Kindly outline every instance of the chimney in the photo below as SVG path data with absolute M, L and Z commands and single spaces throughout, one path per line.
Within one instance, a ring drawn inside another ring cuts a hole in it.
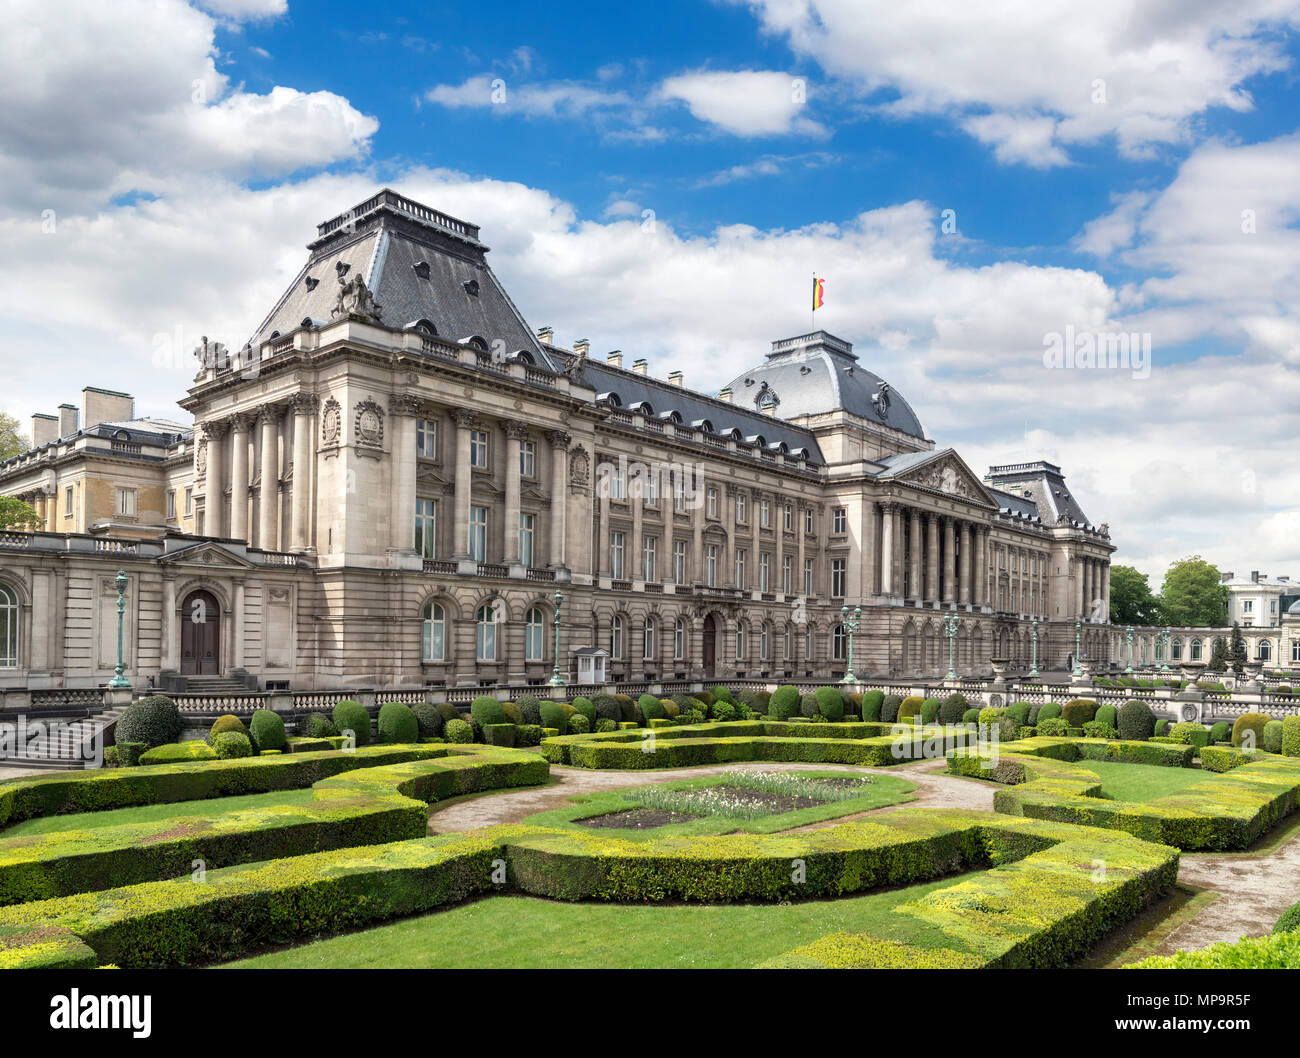
M 648 364 L 645 358 L 640 358 L 633 361 L 632 368 L 633 373 L 644 375 L 648 375 Z
M 732 403 L 733 393 L 731 387 L 725 387 L 720 390 L 716 398 L 727 403 Z
M 671 371 L 668 376 L 668 380 L 670 384 L 680 387 L 684 387 L 684 382 L 683 373 L 680 371 Z
M 537 338 L 542 342 L 546 344 L 553 344 L 554 338 L 554 331 L 552 327 L 548 325 L 537 329 Z
M 41 413 L 32 415 L 31 422 L 31 429 L 32 447 L 37 448 L 57 440 L 59 435 L 59 420 L 58 416 Z
M 1221 583 L 1228 583 L 1234 579 L 1235 574 L 1231 571 L 1225 571 L 1221 573 Z
M 607 363 L 614 367 L 621 368 L 622 366 L 622 355 L 621 350 L 615 350 L 607 353 Z
M 1260 575 L 1259 571 L 1251 571 L 1251 581 L 1254 583 L 1259 583 L 1260 579 Z
M 1278 583 L 1285 584 L 1289 584 L 1289 575 L 1279 575 L 1276 579 Z
M 82 391 L 82 428 L 87 429 L 104 422 L 128 421 L 134 418 L 134 399 L 130 394 L 93 387 L 84 387 Z
M 71 404 L 61 404 L 58 408 L 59 437 L 65 437 L 78 431 L 79 412 L 76 406 Z
M 587 356 L 589 353 L 590 342 L 585 338 L 575 340 L 573 347 L 574 354 L 578 356 Z

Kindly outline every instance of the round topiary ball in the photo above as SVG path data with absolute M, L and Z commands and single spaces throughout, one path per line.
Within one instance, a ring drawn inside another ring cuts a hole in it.
M 819 715 L 817 700 L 815 694 L 811 693 L 801 694 L 799 711 L 802 718 L 809 719 Z
M 768 704 L 768 714 L 774 719 L 783 721 L 788 720 L 798 713 L 801 695 L 797 688 L 790 685 L 783 685 L 772 696 Z
M 568 719 L 569 728 L 571 734 L 585 734 L 590 732 L 591 726 L 587 717 L 581 713 L 575 712 L 575 714 Z
M 114 738 L 118 742 L 144 743 L 150 748 L 178 741 L 184 726 L 179 710 L 174 700 L 164 694 L 144 696 L 126 708 L 116 721 Z
M 962 722 L 963 715 L 968 707 L 967 701 L 964 696 L 958 693 L 948 695 L 941 703 L 939 711 L 939 722 L 946 725 L 954 725 Z
M 235 759 L 253 756 L 253 747 L 248 735 L 239 732 L 227 731 L 214 736 L 213 747 L 219 759 Z
M 841 721 L 845 713 L 843 698 L 839 688 L 825 686 L 817 688 L 815 695 L 819 714 L 827 720 L 835 722 Z
M 329 716 L 319 713 L 313 713 L 307 715 L 300 724 L 300 734 L 312 738 L 338 737 L 339 731 Z
M 464 744 L 473 742 L 473 730 L 470 724 L 462 719 L 452 719 L 445 722 L 444 736 L 448 743 Z
M 1118 711 L 1118 728 L 1121 740 L 1147 740 L 1155 733 L 1156 717 L 1146 702 L 1133 699 L 1126 702 Z
M 592 701 L 585 697 L 580 696 L 574 698 L 571 703 L 576 712 L 584 716 L 593 727 L 598 718 L 598 714 Z
M 258 752 L 284 749 L 287 743 L 284 721 L 280 715 L 271 710 L 259 709 L 253 713 L 249 727 L 249 738 Z
M 564 710 L 559 703 L 544 700 L 540 705 L 540 715 L 543 728 L 554 728 L 561 736 L 566 733 L 568 726 L 568 719 Z
M 441 736 L 445 721 L 436 706 L 426 703 L 418 703 L 411 708 L 417 722 L 418 734 L 423 738 Z
M 730 702 L 720 700 L 715 702 L 712 708 L 714 719 L 720 722 L 727 722 L 735 719 L 737 706 Z
M 647 693 L 641 695 L 637 703 L 644 721 L 652 719 L 661 719 L 666 716 L 661 701 L 653 695 Z
M 360 703 L 349 699 L 345 699 L 337 703 L 332 714 L 333 721 L 340 734 L 345 734 L 349 729 L 353 732 L 356 747 L 371 744 L 371 725 L 369 713 Z
M 470 714 L 480 727 L 494 724 L 509 723 L 508 718 L 501 704 L 495 697 L 484 695 L 473 699 L 470 708 Z
M 881 713 L 884 697 L 884 692 L 877 689 L 873 689 L 863 693 L 861 702 L 862 718 L 864 722 L 877 722 L 881 720 Z
M 885 695 L 881 705 L 880 720 L 886 723 L 893 723 L 899 719 L 899 710 L 903 700 L 901 696 L 894 694 Z
M 418 742 L 419 732 L 418 722 L 412 709 L 401 702 L 387 702 L 380 707 L 377 724 L 380 743 L 397 744 L 406 744 Z
M 921 720 L 923 724 L 932 724 L 936 721 L 941 703 L 937 698 L 927 698 L 923 701 L 920 713 Z
M 247 734 L 247 730 L 242 720 L 232 714 L 224 714 L 216 719 L 211 726 L 205 740 L 210 746 L 215 735 L 228 731 L 234 731 Z
M 522 715 L 524 724 L 541 726 L 540 699 L 533 695 L 522 695 L 516 699 L 516 703 Z
M 1281 753 L 1282 748 L 1283 724 L 1282 720 L 1270 720 L 1263 728 L 1261 739 L 1261 747 L 1265 752 L 1274 753 Z

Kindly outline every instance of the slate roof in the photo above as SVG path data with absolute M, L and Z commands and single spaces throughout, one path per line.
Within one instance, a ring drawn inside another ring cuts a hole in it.
M 1040 460 L 1035 462 L 990 467 L 985 479 L 986 484 L 1021 501 L 1030 503 L 1045 524 L 1054 525 L 1063 514 L 1070 522 L 1086 525 L 1091 524 L 1080 506 L 1067 487 L 1060 468 L 1048 462 Z
M 290 334 L 306 321 L 329 322 L 337 300 L 341 276 L 350 278 L 360 273 L 380 310 L 380 324 L 398 329 L 420 320 L 429 321 L 437 335 L 452 342 L 478 335 L 491 348 L 500 340 L 507 355 L 525 349 L 539 366 L 554 366 L 486 262 L 487 247 L 478 240 L 478 227 L 384 189 L 357 207 L 318 225 L 318 238 L 308 245 L 309 259 L 249 341 L 254 348 L 278 334 Z
M 918 417 L 902 395 L 887 386 L 886 410 L 882 412 L 881 403 L 873 399 L 880 394 L 884 379 L 859 365 L 850 343 L 824 331 L 817 331 L 799 337 L 774 341 L 765 363 L 744 372 L 730 383 L 737 404 L 754 404 L 766 390 L 776 396 L 778 414 L 786 418 L 840 409 L 922 439 L 926 436 Z

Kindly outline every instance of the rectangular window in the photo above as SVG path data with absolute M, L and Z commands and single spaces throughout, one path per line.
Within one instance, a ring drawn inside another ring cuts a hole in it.
M 622 501 L 626 499 L 627 494 L 626 485 L 625 468 L 619 464 L 607 464 L 611 468 L 609 472 L 610 499 Z
M 526 478 L 535 478 L 536 458 L 536 447 L 535 442 L 526 440 L 521 442 L 520 451 L 520 474 Z
M 686 510 L 686 484 L 684 471 L 679 469 L 673 476 L 674 509 L 678 511 L 682 511 Z
M 624 532 L 613 531 L 610 535 L 610 566 L 612 579 L 622 579 L 624 575 Z
M 814 530 L 814 522 L 813 509 L 809 507 L 804 511 L 805 531 L 806 534 L 813 534 Z
M 804 563 L 803 578 L 804 579 L 803 592 L 805 596 L 813 596 L 814 570 L 814 559 L 810 558 L 806 558 Z
M 652 507 L 657 505 L 658 497 L 658 474 L 656 468 L 649 468 L 642 473 L 643 487 L 642 491 L 645 504 Z
M 1253 609 L 1253 600 L 1243 600 L 1242 606 L 1244 613 L 1251 613 Z
M 718 545 L 709 544 L 706 548 L 706 585 L 711 588 L 717 586 Z
M 745 573 L 746 551 L 743 549 L 737 549 L 735 553 L 734 584 L 736 588 L 741 588 L 745 587 Z
M 766 553 L 761 553 L 759 557 L 759 588 L 761 592 L 767 592 L 771 589 L 769 587 L 770 567 L 770 555 Z
M 673 578 L 675 584 L 685 584 L 687 579 L 686 570 L 686 542 L 678 540 L 673 543 Z
M 847 512 L 845 507 L 836 507 L 833 511 L 833 521 L 832 532 L 836 534 L 841 534 L 847 532 Z
M 791 556 L 785 555 L 782 561 L 782 589 L 783 593 L 788 595 L 792 593 L 793 589 L 793 560 Z
M 174 520 L 176 517 L 176 493 L 174 489 L 167 492 L 166 503 L 167 508 L 166 515 L 167 520 Z
M 70 517 L 73 515 L 74 504 L 73 495 L 73 487 L 69 486 L 65 488 L 65 516 Z
M 193 515 L 193 487 L 186 487 L 184 495 L 184 512 L 187 517 Z
M 534 564 L 534 515 L 521 513 L 519 517 L 519 524 L 518 529 L 520 562 L 526 567 L 531 568 Z
M 436 525 L 437 503 L 435 499 L 417 498 L 416 505 L 414 536 L 414 545 L 416 550 L 423 558 L 431 559 L 436 557 Z
M 847 578 L 846 571 L 846 559 L 834 559 L 831 563 L 831 596 L 839 599 L 846 595 Z
M 793 531 L 794 517 L 794 510 L 792 505 L 785 504 L 783 514 L 783 529 L 786 531 Z
M 652 536 L 645 536 L 643 542 L 643 563 L 642 576 L 645 581 L 653 583 L 656 579 L 656 564 L 657 538 Z
M 746 521 L 747 509 L 747 502 L 746 497 L 742 494 L 737 494 L 735 505 L 736 523 L 743 523 Z
M 487 561 L 486 555 L 487 529 L 488 511 L 486 507 L 478 506 L 471 506 L 470 511 L 469 538 L 470 556 L 475 562 L 482 563 Z
M 770 528 L 770 501 L 765 498 L 760 501 L 760 528 Z
M 716 488 L 709 487 L 706 492 L 706 513 L 709 518 L 716 518 L 718 515 L 718 492 Z
M 120 516 L 134 516 L 136 512 L 136 490 L 128 488 L 119 488 L 117 494 L 118 498 L 117 503 L 117 514 Z
M 674 629 L 674 660 L 682 660 L 685 656 L 686 624 L 684 620 L 680 618 L 675 622 Z
M 488 465 L 488 432 L 481 430 L 472 430 L 470 436 L 470 464 L 472 468 L 486 469 Z
M 735 656 L 739 661 L 745 657 L 745 628 L 743 623 L 737 625 L 735 636 Z
M 437 446 L 437 425 L 435 421 L 421 418 L 417 420 L 417 458 L 432 459 L 436 458 Z

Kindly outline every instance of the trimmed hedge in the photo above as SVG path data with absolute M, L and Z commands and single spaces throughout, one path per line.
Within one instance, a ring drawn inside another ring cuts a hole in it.
M 540 726 L 553 728 L 563 733 L 568 729 L 568 718 L 564 710 L 558 703 L 550 701 L 542 701 L 539 710 L 542 722 Z
M 787 720 L 796 715 L 799 710 L 801 695 L 796 687 L 789 685 L 783 685 L 774 692 L 768 704 L 768 712 L 771 717 L 777 720 Z
M 1096 701 L 1088 699 L 1075 699 L 1066 703 L 1062 708 L 1061 714 L 1068 726 L 1082 728 L 1084 724 L 1094 719 L 1099 707 Z
M 882 719 L 881 714 L 884 698 L 884 692 L 876 689 L 863 692 L 861 706 L 861 716 L 865 722 L 876 722 Z
M 895 694 L 885 695 L 882 701 L 880 716 L 880 720 L 887 723 L 892 723 L 897 720 L 902 701 L 902 697 Z
M 340 733 L 330 717 L 319 713 L 313 713 L 306 716 L 300 725 L 300 733 L 306 737 L 317 738 L 337 737 Z
M 246 734 L 248 733 L 243 721 L 233 714 L 224 714 L 216 719 L 210 727 L 206 740 L 207 744 L 211 745 L 212 738 L 217 734 L 227 731 L 234 731 Z
M 1219 942 L 1198 950 L 1178 952 L 1171 956 L 1152 956 L 1134 963 L 1127 964 L 1125 968 L 1150 969 L 1300 969 L 1300 933 L 1288 932 L 1257 938 L 1245 937 L 1233 942 Z
M 920 713 L 924 700 L 921 696 L 910 695 L 902 699 L 898 708 L 897 719 L 900 723 L 910 721 Z
M 248 734 L 254 748 L 259 752 L 284 749 L 287 743 L 284 721 L 279 714 L 271 710 L 259 709 L 254 712 L 250 721 Z
M 1036 723 L 1045 720 L 1058 718 L 1062 716 L 1063 708 L 1059 703 L 1049 702 L 1041 706 L 1034 721 Z
M 1132 741 L 1148 740 L 1155 732 L 1155 716 L 1147 703 L 1136 699 L 1129 699 L 1120 709 L 1118 715 L 1118 728 L 1121 739 Z
M 458 718 L 445 721 L 444 727 L 444 737 L 448 743 L 459 744 L 473 744 L 474 736 L 473 728 L 469 722 L 463 719 Z
M 920 713 L 921 720 L 923 724 L 932 724 L 937 721 L 941 702 L 935 698 L 927 698 L 923 701 Z
M 332 721 L 340 734 L 349 729 L 354 732 L 355 744 L 358 747 L 369 745 L 371 740 L 371 727 L 370 716 L 366 709 L 354 700 L 343 699 L 333 708 Z
M 1286 756 L 1293 757 L 1300 757 L 1300 716 L 1293 716 L 1283 719 L 1283 724 L 1281 744 L 1281 753 Z
M 417 722 L 417 730 L 419 737 L 424 738 L 439 737 L 443 731 L 444 721 L 441 714 L 435 706 L 427 703 L 418 703 L 410 708 Z
M 494 696 L 483 695 L 473 698 L 470 708 L 470 714 L 480 727 L 485 727 L 490 724 L 508 723 L 509 719 L 500 702 Z
M 653 695 L 647 693 L 641 695 L 637 702 L 643 721 L 648 721 L 652 719 L 664 719 L 666 715 L 661 701 Z
M 839 689 L 828 686 L 818 687 L 815 693 L 818 711 L 820 715 L 830 722 L 839 722 L 843 717 L 845 712 L 843 698 Z
M 139 765 L 153 765 L 192 761 L 217 759 L 217 752 L 204 740 L 197 739 L 153 748 L 139 755 Z
M 1231 734 L 1231 743 L 1234 748 L 1259 749 L 1263 747 L 1263 730 L 1271 718 L 1265 714 L 1253 712 L 1243 714 L 1237 717 L 1233 724 Z
M 213 748 L 219 759 L 238 759 L 252 756 L 254 751 L 251 741 L 247 735 L 237 732 L 228 731 L 220 733 L 213 739 Z

